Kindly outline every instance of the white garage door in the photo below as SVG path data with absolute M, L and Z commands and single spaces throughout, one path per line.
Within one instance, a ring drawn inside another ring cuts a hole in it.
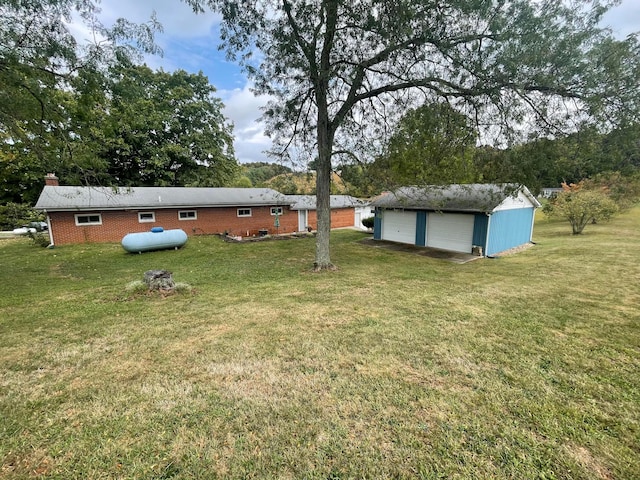
M 472 245 L 474 222 L 474 215 L 460 214 L 450 214 L 428 213 L 427 241 L 427 246 L 442 249 L 460 252 L 471 253 Z
M 415 244 L 416 228 L 416 213 L 412 211 L 397 211 L 387 210 L 383 212 L 382 227 L 382 240 L 386 240 L 411 244 Z

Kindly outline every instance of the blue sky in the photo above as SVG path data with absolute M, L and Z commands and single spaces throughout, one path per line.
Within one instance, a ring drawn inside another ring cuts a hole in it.
M 144 61 L 152 68 L 163 68 L 166 72 L 181 69 L 195 73 L 202 71 L 209 79 L 210 83 L 216 87 L 218 95 L 226 105 L 225 114 L 234 124 L 235 144 L 236 155 L 241 162 L 260 161 L 269 161 L 263 151 L 269 148 L 270 141 L 263 133 L 263 126 L 258 120 L 261 114 L 260 107 L 265 104 L 265 98 L 257 98 L 251 93 L 249 84 L 239 68 L 225 59 L 224 53 L 217 50 L 218 42 L 218 17 L 212 13 L 195 15 L 190 7 L 176 0 L 102 0 L 100 4 L 102 11 L 101 18 L 107 26 L 117 18 L 122 17 L 137 23 L 147 21 L 154 10 L 159 21 L 163 26 L 164 32 L 157 35 L 156 41 L 163 50 L 163 56 L 147 56 Z M 611 10 L 605 18 L 604 23 L 612 28 L 615 35 L 621 38 L 635 31 L 640 31 L 640 0 L 622 0 L 621 5 Z

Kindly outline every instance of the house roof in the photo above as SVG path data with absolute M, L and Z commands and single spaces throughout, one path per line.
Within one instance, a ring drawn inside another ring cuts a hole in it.
M 198 188 L 176 187 L 121 187 L 117 188 L 103 187 L 57 186 L 45 186 L 35 206 L 35 209 L 53 211 L 113 210 L 126 209 L 150 209 L 204 207 L 281 205 L 286 205 L 291 203 L 285 196 L 274 190 L 266 188 Z
M 386 192 L 377 197 L 371 202 L 372 206 L 383 208 L 400 208 L 405 209 L 460 212 L 490 213 L 509 197 L 516 197 L 521 192 L 534 206 L 539 208 L 540 204 L 525 186 L 510 184 L 454 184 L 452 185 L 417 187 L 402 187 L 393 192 Z
M 287 201 L 292 204 L 291 209 L 294 210 L 316 210 L 316 195 L 284 195 Z M 330 208 L 332 209 L 361 207 L 367 205 L 368 203 L 357 198 L 347 195 L 330 195 Z

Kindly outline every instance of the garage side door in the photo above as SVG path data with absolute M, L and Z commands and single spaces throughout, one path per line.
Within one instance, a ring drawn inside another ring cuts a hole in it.
M 474 215 L 460 214 L 449 214 L 429 213 L 428 217 L 427 236 L 427 246 L 437 248 L 454 251 L 467 253 L 471 253 L 472 245 L 474 222 Z
M 416 212 L 384 210 L 382 221 L 382 240 L 392 241 L 410 244 L 415 244 L 416 232 Z

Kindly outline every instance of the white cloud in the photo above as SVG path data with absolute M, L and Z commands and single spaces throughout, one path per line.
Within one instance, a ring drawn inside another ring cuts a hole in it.
M 602 21 L 602 25 L 610 27 L 612 31 L 617 38 L 624 38 L 630 34 L 640 32 L 640 2 L 637 0 L 623 0 L 620 5 L 611 9 L 604 17 Z
M 251 85 L 247 83 L 243 88 L 217 91 L 225 105 L 224 115 L 234 124 L 235 147 L 236 155 L 240 162 L 246 162 L 269 161 L 269 159 L 263 152 L 271 147 L 271 140 L 264 134 L 265 126 L 263 122 L 259 120 L 262 114 L 261 108 L 268 102 L 268 96 L 257 97 L 251 91 Z
M 154 10 L 159 21 L 163 26 L 165 35 L 184 38 L 204 36 L 209 35 L 211 31 L 219 22 L 220 16 L 209 11 L 196 16 L 191 7 L 177 0 L 103 0 L 100 5 L 102 12 L 100 17 L 107 24 L 113 23 L 117 18 L 123 18 L 136 23 L 148 22 Z

